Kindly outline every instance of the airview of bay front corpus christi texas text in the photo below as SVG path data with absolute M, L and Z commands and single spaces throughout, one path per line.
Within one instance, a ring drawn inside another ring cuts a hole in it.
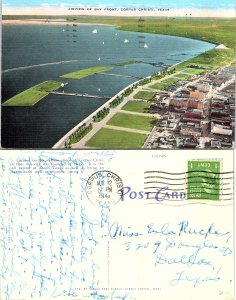
M 3 5 L 2 48 L 2 90 L 1 143 L 3 148 L 49 148 L 62 149 L 66 148 L 79 149 L 83 148 L 94 149 L 219 149 L 232 148 L 234 143 L 235 79 L 234 61 L 235 31 L 234 3 L 229 1 L 192 1 L 191 6 L 182 1 L 159 3 L 152 3 L 144 5 L 119 3 L 101 5 L 94 0 L 91 4 L 63 1 L 62 6 L 51 1 L 45 4 L 39 2 L 31 6 L 8 0 Z

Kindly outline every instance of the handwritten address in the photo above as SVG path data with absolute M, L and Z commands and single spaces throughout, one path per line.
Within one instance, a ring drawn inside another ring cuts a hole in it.
M 211 224 L 205 228 L 201 227 L 195 227 L 191 226 L 191 222 L 185 220 L 175 224 L 166 223 L 157 225 L 151 223 L 146 225 L 143 230 L 139 231 L 129 226 L 127 228 L 115 221 L 109 228 L 109 234 L 111 239 L 121 241 L 126 252 L 132 252 L 137 255 L 137 253 L 144 253 L 150 256 L 158 274 L 158 269 L 164 270 L 163 267 L 175 265 L 179 267 L 179 271 L 174 274 L 169 274 L 169 281 L 170 285 L 175 286 L 185 281 L 191 284 L 195 287 L 201 284 L 209 281 L 214 282 L 221 280 L 221 270 L 224 257 L 232 256 L 233 252 L 230 241 L 232 237 L 230 231 L 221 231 L 215 224 Z M 194 276 L 189 275 L 188 270 L 193 271 Z M 201 276 L 202 273 L 207 275 Z

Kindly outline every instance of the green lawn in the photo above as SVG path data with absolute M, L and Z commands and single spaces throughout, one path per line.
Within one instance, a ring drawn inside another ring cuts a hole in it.
M 206 70 L 202 69 L 191 68 L 187 68 L 183 70 L 185 72 L 190 74 L 191 75 L 198 75 L 206 72 Z
M 129 101 L 126 105 L 122 107 L 122 110 L 130 111 L 135 112 L 143 113 L 147 112 L 148 107 L 149 109 L 150 103 L 137 101 Z
M 2 104 L 4 106 L 32 106 L 34 105 L 45 97 L 51 92 L 56 90 L 57 89 L 61 86 L 61 82 L 49 81 L 47 81 L 26 90 L 22 92 L 11 98 Z
M 174 76 L 178 79 L 179 78 L 184 80 L 190 78 L 191 76 L 191 72 L 188 76 L 188 74 L 184 74 L 178 73 L 180 74 L 177 74 Z
M 155 95 L 155 93 L 150 91 L 139 91 L 138 93 L 133 96 L 133 98 L 138 99 L 148 100 L 152 100 Z
M 203 70 L 199 69 L 189 68 L 189 66 L 193 65 L 197 65 L 202 66 L 211 70 L 213 70 L 223 66 L 231 62 L 234 58 L 234 50 L 232 49 L 212 49 L 212 50 L 205 52 L 194 58 L 180 64 L 169 69 L 173 69 L 177 71 L 187 69 L 192 71 L 189 72 L 196 72 L 193 74 L 200 74 L 206 72 L 206 70 L 202 69 Z
M 117 113 L 107 124 L 109 125 L 135 129 L 147 131 L 150 131 L 153 127 L 154 126 L 153 123 L 154 119 L 152 117 L 129 114 L 123 113 Z
M 96 73 L 104 72 L 112 69 L 111 67 L 103 66 L 95 66 L 97 67 L 86 68 L 88 69 L 78 70 L 73 72 L 60 76 L 61 78 L 74 79 L 80 79 L 84 77 L 86 77 L 92 75 Z
M 123 131 L 104 128 L 102 128 L 87 142 L 85 146 L 98 148 L 119 149 L 140 149 L 143 145 L 146 139 L 146 134 L 131 133 Z
M 194 64 L 203 65 L 203 66 L 208 68 L 215 69 L 229 62 L 232 58 L 233 51 L 229 49 L 228 50 L 222 49 L 213 49 L 211 50 L 206 52 L 192 59 L 191 62 Z
M 162 80 L 162 81 L 150 86 L 152 88 L 159 90 L 163 90 L 167 88 L 171 85 L 176 83 L 182 79 L 174 78 L 176 77 L 171 77 L 169 78 L 168 78 L 164 80 Z

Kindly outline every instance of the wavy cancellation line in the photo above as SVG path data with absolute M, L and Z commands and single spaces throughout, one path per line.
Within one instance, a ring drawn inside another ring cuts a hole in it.
M 208 190 L 220 191 L 224 190 L 224 191 L 228 190 L 232 190 L 232 188 L 217 188 L 205 187 L 201 187 L 203 188 L 210 189 Z M 162 187 L 153 186 L 155 187 L 151 186 L 153 187 L 144 187 L 145 190 L 150 189 L 159 189 Z M 183 191 L 183 187 L 182 189 L 180 188 L 174 188 L 174 191 Z M 191 189 L 195 189 L 193 188 L 199 189 L 199 186 L 191 186 Z
M 179 203 L 176 205 L 186 205 L 186 203 L 189 204 L 201 204 L 201 201 L 207 201 L 207 203 L 215 205 L 214 204 L 220 205 L 219 204 L 219 203 L 223 203 L 224 204 L 229 202 L 230 200 L 232 203 L 233 199 L 233 193 L 225 194 L 214 194 L 201 192 L 202 195 L 203 193 L 203 198 L 199 199 L 190 198 L 188 199 L 174 199 L 170 198 L 158 200 L 156 197 L 157 196 L 150 196 L 149 195 L 148 200 L 155 200 L 155 203 L 162 204 L 164 205 L 166 202 L 168 206 L 168 203 Z M 213 199 L 207 198 L 211 196 L 218 196 L 221 198 L 219 199 Z M 164 197 L 165 195 L 165 193 L 161 193 L 161 191 L 158 195 L 158 197 L 163 195 Z M 149 194 L 156 194 L 156 192 L 149 192 Z M 231 204 L 225 204 L 228 205 L 233 205 Z M 205 197 L 204 195 L 205 193 Z
M 144 184 L 163 184 L 169 186 L 169 185 L 178 186 L 182 186 L 185 184 L 183 183 L 171 183 L 167 182 L 155 181 L 146 181 L 148 182 L 144 182 Z M 199 181 L 190 181 L 187 183 L 191 184 L 189 183 L 194 184 L 216 184 L 213 182 L 214 183 Z M 222 185 L 220 186 L 223 186 L 231 184 L 232 183 L 227 182 L 229 183 L 225 183 L 221 182 L 223 183 L 217 183 Z
M 193 202 L 188 202 L 190 203 L 184 202 L 186 203 L 171 204 L 172 207 L 186 206 L 193 205 L 202 205 L 219 206 L 232 206 L 232 203 L 225 203 L 226 200 L 222 201 L 209 201 L 202 199 L 205 201 L 207 201 L 207 203 L 205 202 L 197 202 L 199 201 Z M 170 206 L 170 204 L 169 203 L 165 203 L 156 201 L 155 202 L 147 203 L 147 205 L 159 205 Z M 227 199 L 228 201 L 232 201 L 232 199 Z M 155 199 L 151 199 L 149 200 L 153 200 Z
M 146 171 L 144 172 L 145 174 L 150 173 L 159 173 L 171 175 L 182 175 L 192 173 L 200 173 L 217 174 L 221 175 L 226 174 L 234 174 L 234 171 L 224 172 L 214 172 L 201 170 L 197 170 L 189 171 L 178 173 L 171 172 L 159 171 L 161 170 L 157 171 L 156 170 L 154 171 Z
M 202 194 L 204 194 L 210 196 L 215 196 L 213 195 L 218 196 L 218 195 L 222 196 L 230 196 L 234 194 L 232 193 L 223 194 L 215 193 L 210 193 L 203 191 L 199 192 Z M 162 191 L 164 192 L 158 192 L 158 195 L 165 195 L 167 194 L 165 193 L 169 191 Z M 145 193 L 153 194 L 157 194 L 157 192 L 147 192 Z M 175 200 L 170 200 L 173 201 L 177 201 Z M 175 191 L 170 191 L 173 192 Z
M 188 180 L 192 178 L 201 178 L 215 180 L 224 180 L 233 179 L 233 177 L 229 177 L 225 178 L 221 177 L 219 178 L 215 177 L 199 176 L 184 177 L 182 178 L 171 178 L 159 176 L 145 176 L 144 179 L 158 178 L 170 180 L 186 180 L 186 179 Z
M 147 200 L 155 200 L 155 203 L 168 205 L 168 203 L 177 203 L 177 206 L 182 205 L 190 204 L 188 205 L 195 204 L 202 204 L 200 201 L 206 201 L 208 202 L 203 204 L 214 204 L 220 205 L 218 204 L 220 203 L 224 205 L 233 205 L 227 202 L 234 200 L 232 199 L 234 198 L 230 198 L 215 200 L 206 198 L 200 199 L 178 199 L 176 200 L 172 199 L 158 200 L 154 197 L 151 197 Z M 149 202 L 148 204 L 150 204 Z

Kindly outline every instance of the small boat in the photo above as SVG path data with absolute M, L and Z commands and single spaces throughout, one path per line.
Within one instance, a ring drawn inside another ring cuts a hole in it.
M 144 48 L 148 48 L 148 45 L 146 44 L 144 44 Z
M 115 33 L 116 36 L 119 34 Z
M 125 39 L 124 42 L 125 43 L 129 43 L 129 40 Z
M 102 44 L 104 45 L 105 43 L 103 40 Z
M 99 57 L 98 60 L 99 61 L 102 59 Z
M 91 32 L 93 33 L 97 33 L 98 32 L 97 29 L 95 29 Z

